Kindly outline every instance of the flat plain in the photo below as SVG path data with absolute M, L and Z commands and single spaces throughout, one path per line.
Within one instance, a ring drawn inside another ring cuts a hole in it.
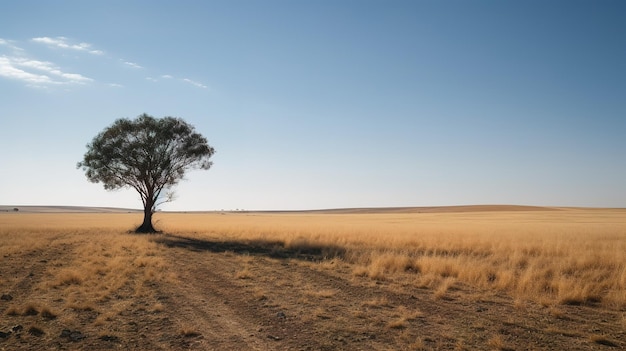
M 626 209 L 550 208 L 509 206 L 461 206 L 453 207 L 336 210 L 301 212 L 156 213 L 154 225 L 164 233 L 139 236 L 128 231 L 141 222 L 141 214 L 109 209 L 95 213 L 84 211 L 20 210 L 0 213 L 0 350 L 439 350 L 609 350 L 626 348 Z

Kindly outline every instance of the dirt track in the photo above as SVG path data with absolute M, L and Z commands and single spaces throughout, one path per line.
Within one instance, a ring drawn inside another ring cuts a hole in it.
M 558 313 L 547 307 L 529 303 L 520 306 L 505 296 L 477 292 L 458 284 L 442 296 L 436 296 L 433 290 L 412 284 L 413 271 L 384 280 L 374 280 L 353 275 L 353 267 L 339 259 L 321 257 L 319 250 L 300 252 L 288 250 L 276 243 L 266 242 L 247 243 L 210 241 L 178 236 L 165 235 L 155 238 L 172 280 L 145 286 L 146 292 L 136 295 L 131 285 L 123 287 L 115 295 L 100 302 L 94 307 L 71 310 L 71 318 L 44 319 L 42 313 L 31 315 L 27 313 L 9 314 L 10 308 L 26 301 L 61 301 L 68 296 L 47 299 L 51 291 L 43 291 L 39 285 L 54 269 L 72 264 L 72 253 L 81 243 L 51 243 L 44 248 L 2 257 L 2 276 L 12 278 L 2 281 L 2 294 L 11 295 L 12 301 L 0 301 L 0 331 L 7 331 L 15 325 L 22 325 L 25 331 L 0 339 L 0 350 L 110 350 L 357 350 L 424 349 L 444 350 L 465 349 L 611 350 L 626 346 L 623 312 L 605 310 L 596 306 L 560 306 Z M 104 322 L 98 322 L 98 316 L 121 303 L 125 308 Z M 34 327 L 41 329 L 44 334 L 31 333 Z M 78 333 L 74 341 L 69 331 Z
M 177 237 L 167 237 L 162 242 L 171 249 L 166 253 L 179 274 L 181 285 L 164 292 L 177 321 L 190 327 L 190 335 L 177 340 L 182 348 L 209 350 L 246 349 L 255 350 L 375 350 L 400 349 L 565 349 L 574 350 L 607 349 L 606 345 L 595 343 L 588 337 L 589 330 L 581 330 L 582 325 L 592 326 L 611 340 L 625 340 L 626 332 L 615 322 L 619 316 L 588 307 L 563 306 L 565 317 L 549 312 L 546 308 L 529 304 L 521 308 L 505 297 L 491 295 L 469 301 L 465 290 L 461 287 L 441 298 L 434 297 L 432 290 L 405 285 L 406 281 L 372 281 L 367 278 L 354 277 L 349 266 L 342 263 L 327 266 L 313 262 L 318 259 L 314 254 L 290 252 L 269 245 L 253 246 L 229 243 L 206 242 Z M 236 277 L 241 270 L 248 272 L 243 278 Z

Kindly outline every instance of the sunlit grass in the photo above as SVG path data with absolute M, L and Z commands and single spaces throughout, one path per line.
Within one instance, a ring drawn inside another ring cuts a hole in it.
M 43 319 L 59 319 L 63 323 L 76 323 L 74 319 L 82 313 L 89 312 L 95 314 L 97 326 L 114 319 L 115 315 L 127 309 L 127 302 L 152 292 L 144 286 L 169 279 L 164 258 L 159 253 L 159 246 L 145 237 L 127 233 L 137 220 L 136 216 L 87 214 L 9 214 L 0 216 L 0 237 L 8 245 L 0 245 L 0 257 L 19 257 L 25 265 L 40 263 L 45 265 L 45 271 L 33 279 L 34 284 L 29 290 L 29 297 L 23 306 L 18 305 L 8 308 L 5 314 L 23 315 L 26 307 L 32 314 L 39 313 Z M 19 277 L 14 280 L 0 281 L 0 289 L 18 283 Z M 29 262 L 29 257 L 37 257 L 34 262 Z M 43 262 L 39 257 L 48 257 Z
M 318 252 L 320 258 L 338 260 L 350 266 L 357 279 L 385 280 L 398 276 L 408 279 L 417 287 L 431 288 L 437 297 L 445 297 L 451 287 L 458 283 L 486 291 L 504 291 L 518 301 L 529 300 L 547 304 L 601 304 L 606 307 L 620 309 L 626 307 L 626 210 L 559 209 L 555 211 L 382 214 L 308 214 L 298 213 L 278 214 L 256 213 L 157 213 L 157 227 L 167 233 L 216 242 L 277 243 L 286 249 Z M 125 289 L 137 294 L 143 293 L 142 285 L 152 280 L 167 279 L 165 271 L 166 262 L 159 254 L 159 245 L 148 236 L 127 234 L 141 221 L 141 214 L 0 214 L 1 255 L 22 254 L 26 251 L 40 250 L 52 247 L 71 247 L 73 262 L 70 266 L 56 267 L 50 262 L 52 276 L 41 289 L 65 289 L 71 297 L 67 302 L 79 306 L 81 301 L 109 299 L 112 295 Z M 254 274 L 245 267 L 235 275 L 240 279 L 254 278 Z M 328 264 L 319 269 L 333 268 Z
M 605 306 L 619 309 L 626 306 L 626 210 L 560 209 L 555 211 L 511 212 L 426 213 L 420 214 L 223 214 L 160 214 L 164 230 L 211 240 L 237 240 L 247 242 L 261 241 L 282 242 L 286 248 L 317 247 L 327 251 L 329 258 L 340 252 L 342 261 L 352 264 L 355 275 L 381 280 L 400 274 L 414 275 L 414 285 L 432 287 L 438 297 L 443 295 L 455 281 L 478 289 L 504 291 L 514 297 L 550 304 L 586 304 L 601 303 Z

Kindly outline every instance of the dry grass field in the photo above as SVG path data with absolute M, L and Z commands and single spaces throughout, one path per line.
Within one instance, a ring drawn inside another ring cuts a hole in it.
M 473 207 L 271 213 L 159 213 L 154 216 L 160 235 L 135 235 L 127 232 L 142 220 L 138 213 L 0 213 L 0 350 L 186 350 L 609 350 L 626 348 L 626 210 L 612 209 L 484 207 Z

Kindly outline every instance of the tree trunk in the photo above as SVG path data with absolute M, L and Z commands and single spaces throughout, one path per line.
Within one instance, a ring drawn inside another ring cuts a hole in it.
M 155 233 L 157 232 L 153 226 L 152 223 L 152 217 L 153 213 L 152 209 L 153 205 L 152 203 L 146 202 L 146 205 L 144 209 L 144 219 L 142 225 L 138 227 L 135 231 L 137 233 Z

